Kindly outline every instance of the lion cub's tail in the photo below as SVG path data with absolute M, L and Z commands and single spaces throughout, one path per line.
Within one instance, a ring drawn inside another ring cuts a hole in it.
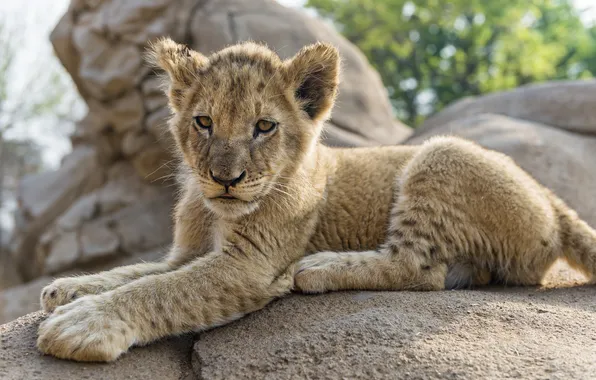
M 560 234 L 563 246 L 564 256 L 571 266 L 583 272 L 589 278 L 592 283 L 596 283 L 596 231 L 592 228 L 584 221 L 579 218 L 576 212 L 572 210 L 560 200 L 556 199 L 553 203 L 558 214 L 561 234 Z

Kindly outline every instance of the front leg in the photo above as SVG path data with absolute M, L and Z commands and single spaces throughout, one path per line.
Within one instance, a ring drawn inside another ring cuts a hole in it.
M 45 312 L 52 312 L 58 307 L 69 303 L 83 296 L 98 294 L 109 291 L 135 280 L 143 276 L 167 272 L 174 268 L 167 262 L 158 262 L 154 263 L 143 263 L 119 267 L 111 270 L 89 275 L 68 277 L 60 278 L 55 280 L 50 284 L 43 288 L 40 299 L 42 307 Z
M 205 239 L 199 239 L 199 243 L 194 245 L 182 244 L 175 242 L 170 251 L 166 260 L 160 262 L 142 263 L 119 267 L 106 271 L 90 275 L 67 277 L 56 279 L 42 290 L 40 302 L 44 311 L 52 312 L 59 306 L 67 304 L 85 295 L 91 295 L 103 293 L 117 288 L 145 276 L 164 273 L 175 269 L 189 262 L 194 258 L 207 253 Z
M 163 274 L 145 277 L 103 294 L 83 297 L 70 304 L 57 308 L 55 313 L 40 325 L 37 345 L 42 352 L 61 358 L 82 361 L 113 361 L 133 345 L 145 344 L 166 336 L 205 329 L 226 323 L 261 308 L 273 299 L 290 292 L 293 282 L 293 268 L 278 270 L 224 253 L 214 252 L 174 271 Z

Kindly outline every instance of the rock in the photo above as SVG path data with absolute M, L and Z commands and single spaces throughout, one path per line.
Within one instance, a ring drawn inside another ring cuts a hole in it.
M 4 290 L 4 289 L 19 285 L 23 282 L 18 273 L 14 260 L 8 251 L 2 249 L 0 252 L 0 291 Z
M 44 313 L 39 312 L 21 318 L 8 324 L 0 326 L 0 378 L 7 380 L 75 379 L 103 380 L 108 379 L 137 379 L 190 380 L 196 378 L 191 367 L 189 356 L 189 352 L 192 346 L 192 336 L 188 335 L 164 340 L 146 347 L 138 348 L 115 363 L 108 364 L 88 363 L 82 363 L 60 360 L 47 356 L 43 356 L 36 350 L 35 345 L 38 325 L 44 318 Z
M 184 38 L 184 29 L 188 22 L 188 18 L 196 1 L 180 0 L 130 0 L 128 1 L 113 1 L 102 8 L 101 18 L 105 21 L 105 27 L 116 37 L 142 46 L 149 40 L 163 35 L 165 30 L 170 31 L 172 38 Z
M 45 268 L 44 272 L 48 274 L 52 274 L 71 268 L 78 259 L 80 254 L 80 249 L 79 240 L 77 232 L 68 232 L 60 235 L 57 239 L 52 242 L 51 248 L 45 262 Z
M 171 116 L 170 110 L 166 107 L 162 107 L 148 115 L 145 122 L 145 128 L 156 140 L 163 150 L 169 150 L 173 148 L 174 140 L 168 128 L 167 121 Z
M 596 153 L 596 136 L 581 135 L 562 129 L 534 122 L 530 122 L 494 114 L 481 114 L 466 116 L 462 111 L 462 117 L 447 124 L 428 129 L 417 134 L 405 143 L 410 144 L 418 144 L 434 135 L 451 134 L 473 140 L 488 148 L 500 151 L 510 156 L 522 167 L 541 183 L 552 190 L 578 212 L 580 216 L 593 226 L 596 226 L 596 171 L 593 164 Z
M 101 185 L 104 179 L 104 174 L 98 162 L 96 151 L 93 147 L 80 145 L 64 159 L 61 168 L 56 171 L 23 177 L 17 193 L 17 199 L 20 209 L 19 213 L 23 219 L 19 224 L 20 229 L 16 230 L 12 244 L 13 256 L 16 261 L 18 270 L 24 280 L 30 280 L 41 274 L 44 266 L 45 256 L 39 256 L 37 246 L 40 237 L 49 226 L 71 205 L 79 198 Z
M 512 379 L 591 379 L 596 370 L 596 331 L 585 327 L 596 325 L 596 294 L 590 286 L 573 288 L 541 290 L 525 288 L 504 289 L 498 288 L 470 291 L 418 292 L 346 292 L 315 296 L 290 296 L 236 322 L 201 335 L 194 347 L 194 365 L 200 368 L 201 380 L 240 378 L 261 379 L 325 378 L 330 379 L 394 379 L 405 378 L 428 379 Z
M 158 94 L 154 94 L 146 95 L 144 98 L 144 106 L 146 111 L 148 112 L 152 112 L 160 108 L 168 106 L 167 105 L 167 99 L 162 93 Z
M 108 171 L 108 181 L 105 186 L 82 198 L 57 221 L 55 226 L 42 235 L 39 242 L 39 257 L 45 261 L 45 273 L 59 273 L 71 268 L 98 262 L 122 252 L 129 253 L 148 250 L 169 243 L 171 239 L 170 223 L 171 195 L 160 186 L 148 186 L 137 175 L 131 164 L 124 160 L 113 165 Z M 131 223 L 130 227 L 125 228 L 125 245 L 121 247 L 121 239 L 117 232 L 121 223 Z M 142 224 L 131 220 L 131 216 L 141 219 L 147 218 L 156 222 Z M 136 225 L 145 231 L 134 231 Z M 162 223 L 161 229 L 155 224 Z M 153 205 L 157 201 L 159 206 Z M 117 229 L 113 230 L 114 225 Z
M 140 348 L 135 348 L 115 362 L 110 364 L 76 363 L 40 355 L 35 346 L 38 323 L 44 318 L 43 312 L 32 314 L 0 327 L 0 379 L 59 379 L 79 378 L 96 379 L 117 378 L 228 379 L 239 378 L 262 379 L 317 378 L 342 379 L 398 378 L 443 379 L 447 378 L 468 379 L 486 378 L 495 379 L 591 379 L 596 367 L 594 360 L 596 332 L 586 327 L 596 324 L 596 296 L 591 287 L 550 289 L 514 288 L 491 288 L 469 291 L 421 292 L 340 292 L 316 296 L 292 295 L 274 302 L 265 308 L 231 324 L 201 334 L 193 348 L 191 335 L 168 339 Z M 43 278 L 35 283 L 0 294 L 0 311 L 6 312 L 6 301 L 26 298 L 14 296 L 17 290 L 38 297 L 40 289 L 52 279 Z M 35 304 L 39 301 L 31 295 L 28 304 Z
M 132 90 L 119 97 L 102 103 L 89 99 L 88 104 L 91 112 L 96 112 L 103 118 L 105 127 L 118 133 L 122 133 L 132 129 L 140 130 L 144 116 L 143 101 L 140 92 Z
M 80 64 L 80 57 L 74 44 L 72 39 L 73 19 L 72 15 L 69 13 L 65 13 L 51 33 L 50 38 L 56 55 L 60 60 L 62 64 L 71 76 L 78 90 L 84 98 L 85 94 L 86 96 L 84 84 L 78 76 L 78 68 Z
M 57 226 L 66 231 L 73 230 L 78 227 L 84 222 L 91 219 L 98 211 L 98 198 L 97 193 L 92 193 L 78 199 L 64 214 L 60 216 L 56 222 Z
M 113 255 L 117 253 L 120 245 L 120 241 L 119 236 L 104 225 L 94 222 L 83 226 L 80 238 L 82 255 L 79 262 L 83 263 Z
M 153 140 L 147 133 L 135 131 L 129 131 L 124 135 L 122 142 L 122 153 L 128 157 L 133 156 L 138 153 L 143 149 L 153 143 Z
M 88 25 L 83 24 L 73 27 L 73 43 L 81 59 L 78 74 L 84 84 L 86 91 L 95 98 L 102 101 L 121 95 L 123 92 L 139 83 L 141 79 L 141 68 L 143 64 L 141 52 L 136 46 L 125 43 L 112 43 Z
M 97 161 L 95 151 L 92 147 L 80 146 L 65 158 L 61 167 L 58 171 L 25 176 L 21 181 L 17 196 L 20 207 L 26 212 L 31 219 L 41 219 L 45 218 L 54 219 L 49 217 L 69 207 L 78 196 L 83 192 L 83 188 L 93 188 L 100 182 L 99 178 L 87 184 L 89 173 L 98 172 Z
M 439 126 L 443 126 L 451 122 L 466 117 L 486 113 L 499 114 L 519 119 L 540 123 L 567 130 L 590 134 L 596 134 L 596 113 L 593 109 L 594 99 L 596 95 L 596 79 L 577 81 L 557 81 L 523 86 L 509 91 L 495 93 L 476 98 L 469 98 L 456 102 L 429 119 L 415 133 L 420 134 Z
M 172 239 L 172 225 L 171 212 L 173 205 L 173 198 L 170 194 L 166 193 L 143 203 L 136 203 L 131 206 L 121 210 L 107 218 L 111 227 L 119 235 L 122 249 L 126 252 L 141 252 L 150 249 L 154 249 L 168 245 Z
M 43 288 L 52 281 L 52 277 L 42 276 L 33 281 L 1 291 L 0 294 L 0 325 L 11 321 L 27 314 L 40 310 L 40 295 Z M 0 375 L 3 367 L 0 364 Z

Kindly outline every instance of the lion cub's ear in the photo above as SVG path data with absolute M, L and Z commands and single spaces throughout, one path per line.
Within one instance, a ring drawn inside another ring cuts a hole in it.
M 302 49 L 292 58 L 284 63 L 289 82 L 294 88 L 295 97 L 300 104 L 302 108 L 312 120 L 317 121 L 324 120 L 329 117 L 337 92 L 339 83 L 340 63 L 340 58 L 338 50 L 330 44 L 321 42 L 307 46 Z
M 150 44 L 146 55 L 146 59 L 151 65 L 161 68 L 168 74 L 169 80 L 166 80 L 166 92 L 170 101 L 170 105 L 174 111 L 179 111 L 185 90 L 189 88 L 197 79 L 197 73 L 202 66 L 206 65 L 208 61 L 206 57 L 184 45 L 175 42 L 169 38 L 162 38 Z

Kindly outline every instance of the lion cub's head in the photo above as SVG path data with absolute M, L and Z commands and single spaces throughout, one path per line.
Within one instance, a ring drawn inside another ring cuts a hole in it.
M 196 179 L 210 209 L 220 215 L 240 215 L 256 209 L 258 202 L 295 171 L 315 145 L 323 123 L 329 116 L 338 88 L 339 58 L 337 49 L 321 42 L 304 48 L 293 58 L 283 61 L 273 52 L 264 46 L 252 43 L 245 43 L 229 47 L 207 57 L 169 39 L 162 39 L 152 45 L 149 59 L 168 73 L 167 88 L 170 107 L 174 114 L 169 126 L 184 160 Z

